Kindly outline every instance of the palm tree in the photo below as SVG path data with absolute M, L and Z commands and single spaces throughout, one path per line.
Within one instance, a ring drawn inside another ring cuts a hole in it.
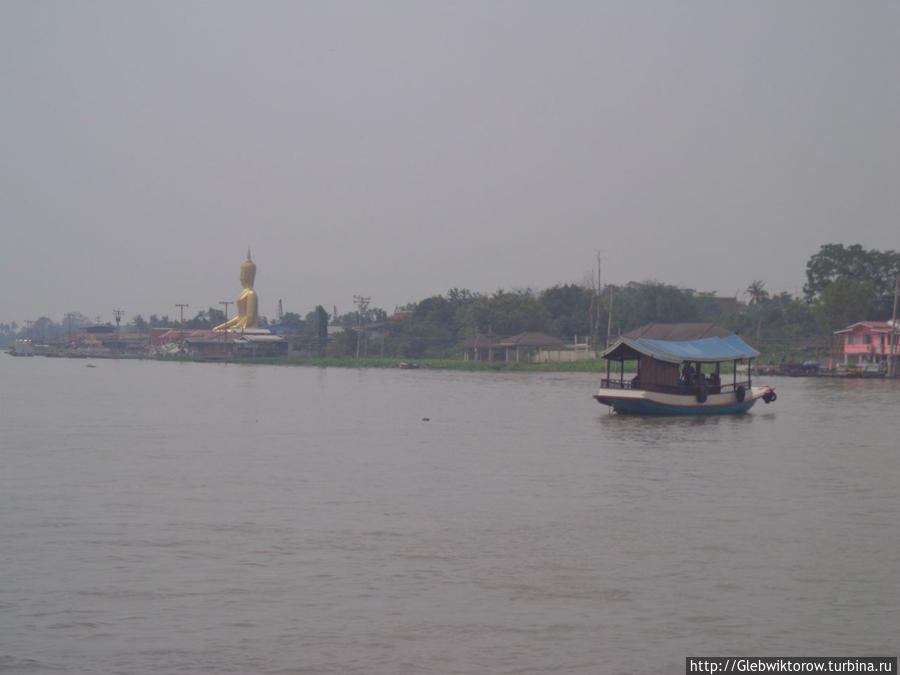
M 764 289 L 765 283 L 761 280 L 754 280 L 745 291 L 751 296 L 750 304 L 755 306 L 768 299 L 768 292 Z

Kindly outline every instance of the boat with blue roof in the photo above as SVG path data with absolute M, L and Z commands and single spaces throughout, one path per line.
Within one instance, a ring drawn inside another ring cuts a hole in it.
M 714 324 L 649 324 L 620 338 L 599 356 L 607 360 L 606 376 L 594 398 L 617 413 L 672 416 L 737 414 L 747 412 L 759 399 L 767 404 L 775 401 L 777 397 L 774 386 L 752 384 L 752 363 L 760 353 L 747 344 L 734 332 Z M 626 371 L 625 362 L 635 363 L 637 368 Z M 617 362 L 619 371 L 616 375 L 613 366 Z

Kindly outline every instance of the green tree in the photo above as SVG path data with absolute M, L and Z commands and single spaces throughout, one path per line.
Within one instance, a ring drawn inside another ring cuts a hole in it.
M 294 332 L 299 332 L 304 327 L 306 322 L 304 320 L 299 314 L 292 312 L 287 312 L 282 315 L 281 324 L 291 331 Z
M 456 307 L 468 304 L 483 296 L 479 293 L 470 291 L 471 290 L 465 288 L 461 289 L 455 287 L 450 289 L 447 294 L 447 299 Z
M 539 297 L 539 301 L 549 314 L 552 324 L 552 332 L 556 335 L 571 341 L 576 336 L 588 336 L 590 332 L 589 322 L 591 307 L 594 297 L 594 292 L 590 289 L 574 284 L 557 285 L 543 291 Z
M 852 278 L 842 277 L 831 283 L 822 291 L 819 303 L 814 307 L 814 313 L 818 326 L 823 333 L 830 335 L 834 331 L 871 317 L 876 299 L 875 284 L 871 281 L 860 281 Z
M 355 356 L 357 345 L 357 332 L 355 328 L 357 324 L 356 319 L 357 313 L 354 312 L 338 317 L 337 325 L 341 326 L 343 330 L 336 333 L 329 339 L 327 347 L 327 353 L 331 356 Z
M 701 304 L 691 290 L 680 289 L 674 286 L 654 281 L 640 283 L 632 282 L 623 287 L 617 289 L 613 310 L 614 322 L 623 333 L 649 323 L 686 323 L 699 321 L 701 316 Z
M 208 313 L 203 311 L 199 311 L 192 319 L 185 321 L 185 328 L 196 330 L 201 329 L 208 329 L 212 327 L 212 325 L 209 319 Z
M 456 311 L 465 300 L 463 295 L 451 291 L 450 295 L 452 299 L 439 295 L 426 298 L 417 304 L 410 319 L 397 325 L 396 335 L 402 342 L 399 355 L 414 358 L 420 358 L 426 356 L 443 356 L 458 343 L 458 325 L 456 319 Z
M 714 322 L 731 329 L 742 335 L 758 349 L 783 353 L 790 351 L 800 338 L 810 337 L 816 334 L 816 324 L 811 306 L 802 300 L 783 292 L 755 303 L 741 304 L 738 311 L 718 317 Z
M 315 317 L 316 343 L 315 348 L 318 355 L 324 355 L 328 342 L 328 327 L 329 315 L 320 304 L 315 307 Z
M 54 323 L 50 318 L 41 315 L 35 322 L 32 327 L 32 333 L 35 339 L 43 342 L 59 336 L 64 332 L 63 325 Z
M 754 280 L 745 291 L 751 296 L 750 305 L 758 305 L 767 300 L 769 295 L 768 292 L 764 289 L 765 283 L 760 280 Z
M 132 323 L 136 332 L 139 333 L 144 333 L 148 332 L 149 327 L 147 322 L 140 313 L 132 318 Z
M 15 340 L 17 333 L 17 324 L 14 320 L 11 324 L 4 323 L 0 323 L 0 344 L 6 345 L 10 344 Z M 24 337 L 32 337 L 29 333 Z
M 552 322 L 550 315 L 544 306 L 528 292 L 505 292 L 501 290 L 490 297 L 482 297 L 459 308 L 456 318 L 462 333 L 466 335 L 473 335 L 477 333 L 491 333 L 508 337 L 526 331 L 548 332 L 551 328 Z
M 226 321 L 225 311 L 210 307 L 206 312 L 207 319 L 211 328 L 220 325 Z
M 388 324 L 389 336 L 385 343 L 385 351 L 395 356 L 407 358 L 441 358 L 450 356 L 455 350 L 460 338 L 460 329 L 456 313 L 463 307 L 470 305 L 482 296 L 467 289 L 451 288 L 446 295 L 435 295 L 405 306 L 402 311 L 409 312 L 411 316 L 389 319 Z
M 821 246 L 819 252 L 810 257 L 806 267 L 807 282 L 804 287 L 805 299 L 811 303 L 820 299 L 825 291 L 831 284 L 840 279 L 848 279 L 860 282 L 871 282 L 875 298 L 874 303 L 869 303 L 870 319 L 888 319 L 891 313 L 895 280 L 900 273 L 900 253 L 892 251 L 865 250 L 861 245 L 856 244 L 846 247 L 842 244 L 826 244 Z

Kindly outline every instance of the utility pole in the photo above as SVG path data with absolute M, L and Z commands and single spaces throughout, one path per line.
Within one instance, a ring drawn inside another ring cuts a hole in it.
M 756 349 L 762 353 L 761 334 L 761 325 L 762 317 L 760 313 L 758 316 L 756 335 Z M 757 305 L 757 310 L 759 313 L 759 308 Z
M 357 295 L 354 295 L 354 304 L 356 304 L 358 308 L 357 335 L 357 340 L 356 359 L 359 359 L 360 355 L 361 337 L 363 329 L 362 324 L 363 316 L 366 312 L 371 298 Z
M 608 348 L 610 344 L 613 313 L 614 291 L 614 287 L 610 285 L 610 293 L 609 308 L 607 328 L 606 347 Z
M 184 325 L 184 308 L 189 306 L 189 304 L 181 303 L 175 303 L 176 307 L 180 308 L 180 322 L 182 329 Z
M 597 279 L 594 297 L 595 309 L 593 319 L 593 324 L 591 327 L 592 340 L 594 344 L 595 351 L 599 351 L 600 337 L 600 316 L 602 305 L 601 299 L 602 285 L 602 260 L 601 253 L 599 250 L 596 255 L 597 263 Z
M 891 325 L 891 329 L 889 334 L 888 349 L 889 356 L 888 367 L 888 376 L 895 378 L 900 377 L 900 372 L 898 372 L 898 361 L 897 346 L 895 342 L 897 338 L 897 323 L 898 301 L 898 296 L 900 296 L 900 274 L 895 279 L 895 287 Z
M 235 303 L 232 301 L 220 301 L 219 304 L 224 305 L 225 309 L 224 311 L 225 315 L 224 317 L 226 322 L 228 321 L 228 306 Z
M 116 332 L 119 333 L 120 322 L 124 314 L 124 310 L 118 309 L 114 309 L 113 311 L 116 323 Z

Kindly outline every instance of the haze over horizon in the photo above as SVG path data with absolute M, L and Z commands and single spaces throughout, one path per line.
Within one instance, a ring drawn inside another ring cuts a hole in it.
M 273 318 L 280 298 L 286 310 L 304 315 L 318 304 L 348 312 L 357 293 L 388 310 L 456 287 L 484 292 L 585 281 L 601 253 L 604 283 L 652 280 L 736 296 L 757 278 L 772 292 L 801 293 L 806 262 L 824 243 L 862 244 L 866 249 L 899 250 L 900 178 L 900 4 L 798 0 L 728 3 L 706 0 L 656 3 L 512 1 L 485 3 L 224 1 L 104 3 L 9 0 L 0 5 L 0 149 L 0 261 L 4 289 L 0 321 L 24 321 L 76 311 L 111 322 L 114 307 L 133 315 L 177 315 L 176 303 L 190 303 L 185 317 L 237 296 L 239 266 L 251 247 L 262 314 Z

